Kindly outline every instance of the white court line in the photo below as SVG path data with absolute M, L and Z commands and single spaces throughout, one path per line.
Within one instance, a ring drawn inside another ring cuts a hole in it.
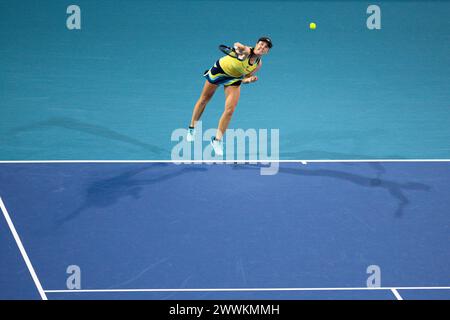
M 104 293 L 121 292 L 125 293 L 128 292 L 250 292 L 273 291 L 345 291 L 368 290 L 444 290 L 450 290 L 450 287 L 398 287 L 394 288 L 388 287 L 363 287 L 319 288 L 314 288 L 198 288 L 160 289 L 90 289 L 68 290 L 45 290 L 46 293 L 87 293 L 106 292 Z
M 46 294 L 42 287 L 29 258 L 18 234 L 11 219 L 2 199 L 0 198 L 0 207 L 3 214 L 12 233 L 18 247 L 26 264 L 34 282 L 38 290 L 42 300 L 47 300 Z
M 394 294 L 398 301 L 399 300 L 403 300 L 403 299 L 396 289 L 395 288 L 391 288 L 392 293 Z
M 229 164 L 238 163 L 346 163 L 391 162 L 445 162 L 450 162 L 450 159 L 363 159 L 353 160 L 349 159 L 337 160 L 267 160 L 249 160 L 245 159 L 243 160 L 14 160 L 8 161 L 6 160 L 0 161 L 0 164 L 46 164 L 59 163 L 63 164 L 68 163 L 164 163 L 187 164 L 217 163 L 231 163 Z

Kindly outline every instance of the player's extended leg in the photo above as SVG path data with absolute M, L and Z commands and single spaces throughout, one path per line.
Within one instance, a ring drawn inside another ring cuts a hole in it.
M 221 140 L 230 122 L 235 109 L 238 103 L 240 95 L 240 86 L 227 86 L 224 88 L 225 92 L 225 109 L 220 119 L 216 136 L 216 140 Z
M 193 112 L 192 117 L 190 124 L 190 127 L 195 127 L 196 122 L 199 120 L 208 102 L 210 101 L 218 87 L 217 85 L 212 84 L 206 80 L 203 89 L 199 98 L 195 105 Z
M 194 141 L 194 128 L 197 122 L 200 118 L 207 104 L 213 96 L 218 86 L 210 83 L 206 80 L 200 96 L 196 103 L 194 107 L 191 120 L 188 131 L 187 138 L 188 143 Z
M 220 119 L 216 135 L 212 142 L 215 151 L 217 155 L 223 155 L 222 145 L 221 142 L 223 135 L 228 127 L 235 109 L 238 103 L 240 95 L 240 86 L 225 86 L 225 109 Z

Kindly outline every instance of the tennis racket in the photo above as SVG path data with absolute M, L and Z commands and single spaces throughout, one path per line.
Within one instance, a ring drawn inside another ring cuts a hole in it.
M 237 52 L 236 49 L 225 45 L 220 45 L 219 48 L 219 50 L 231 57 L 235 58 L 240 61 L 244 61 L 247 57 L 248 56 L 244 53 L 242 54 Z

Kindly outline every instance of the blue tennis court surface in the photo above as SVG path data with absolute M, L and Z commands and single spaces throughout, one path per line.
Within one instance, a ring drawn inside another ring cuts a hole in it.
M 448 162 L 424 162 L 280 163 L 278 175 L 261 175 L 262 164 L 181 164 L 148 163 L 0 163 L 0 195 L 44 290 L 50 299 L 396 299 L 393 289 L 404 299 L 450 299 L 449 249 L 450 166 Z M 1 261 L 1 298 L 39 298 L 39 294 L 3 218 L 1 222 L 1 251 L 5 253 Z M 71 276 L 66 271 L 69 266 L 78 266 L 81 273 L 79 291 L 67 290 L 67 279 Z M 381 288 L 367 288 L 368 266 L 379 266 Z

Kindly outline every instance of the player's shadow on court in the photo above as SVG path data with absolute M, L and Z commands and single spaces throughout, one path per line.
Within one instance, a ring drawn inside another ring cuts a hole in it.
M 300 146 L 306 149 L 299 151 L 294 151 L 280 152 L 279 159 L 330 159 L 334 160 L 355 159 L 404 159 L 406 156 L 392 155 L 387 154 L 371 156 L 358 152 L 358 150 L 365 150 L 372 145 L 378 145 L 389 138 L 389 132 L 381 129 L 368 129 L 363 131 L 352 130 L 326 131 L 311 131 L 303 130 L 289 135 L 284 139 L 290 141 L 297 141 L 300 139 Z M 351 152 L 343 153 L 339 152 L 323 151 L 319 149 L 329 146 L 338 146 L 342 149 L 349 150 L 354 150 L 357 152 Z
M 68 215 L 56 219 L 56 226 L 60 226 L 78 217 L 85 211 L 93 209 L 106 208 L 113 205 L 123 198 L 130 197 L 136 199 L 140 199 L 145 186 L 159 183 L 163 181 L 178 177 L 182 175 L 197 172 L 204 172 L 208 170 L 205 166 L 190 165 L 188 166 L 176 166 L 163 163 L 153 163 L 151 164 L 123 172 L 119 175 L 103 179 L 92 181 L 86 188 L 84 196 L 84 202 L 76 209 Z
M 379 163 L 366 163 L 375 171 L 376 177 L 369 177 L 353 173 L 335 170 L 323 169 L 315 169 L 285 168 L 281 163 L 278 172 L 282 174 L 289 174 L 316 177 L 328 177 L 333 179 L 337 179 L 345 181 L 364 187 L 385 189 L 393 197 L 398 200 L 398 206 L 395 212 L 395 217 L 402 217 L 408 204 L 411 202 L 405 194 L 406 191 L 431 191 L 431 186 L 422 183 L 412 182 L 398 182 L 381 177 L 386 171 L 384 167 Z M 255 169 L 260 170 L 261 166 L 257 165 L 245 164 L 247 165 L 234 165 L 233 169 Z M 355 164 L 345 164 L 350 166 Z
M 310 159 L 331 160 L 364 160 L 371 159 L 375 160 L 380 159 L 405 159 L 405 157 L 400 156 L 396 155 L 376 156 L 377 157 L 355 153 L 348 153 L 330 152 L 314 150 L 305 150 L 300 152 L 286 152 L 280 153 L 279 158 L 284 159 L 302 159 L 306 160 Z
M 23 132 L 32 131 L 37 131 L 46 130 L 50 128 L 61 128 L 84 133 L 103 138 L 132 145 L 143 149 L 157 156 L 170 154 L 169 151 L 154 145 L 146 143 L 118 132 L 102 126 L 94 124 L 91 124 L 68 118 L 64 117 L 59 117 L 55 118 L 52 118 L 48 120 L 39 122 L 25 126 L 16 127 L 9 132 L 10 135 L 15 135 Z

